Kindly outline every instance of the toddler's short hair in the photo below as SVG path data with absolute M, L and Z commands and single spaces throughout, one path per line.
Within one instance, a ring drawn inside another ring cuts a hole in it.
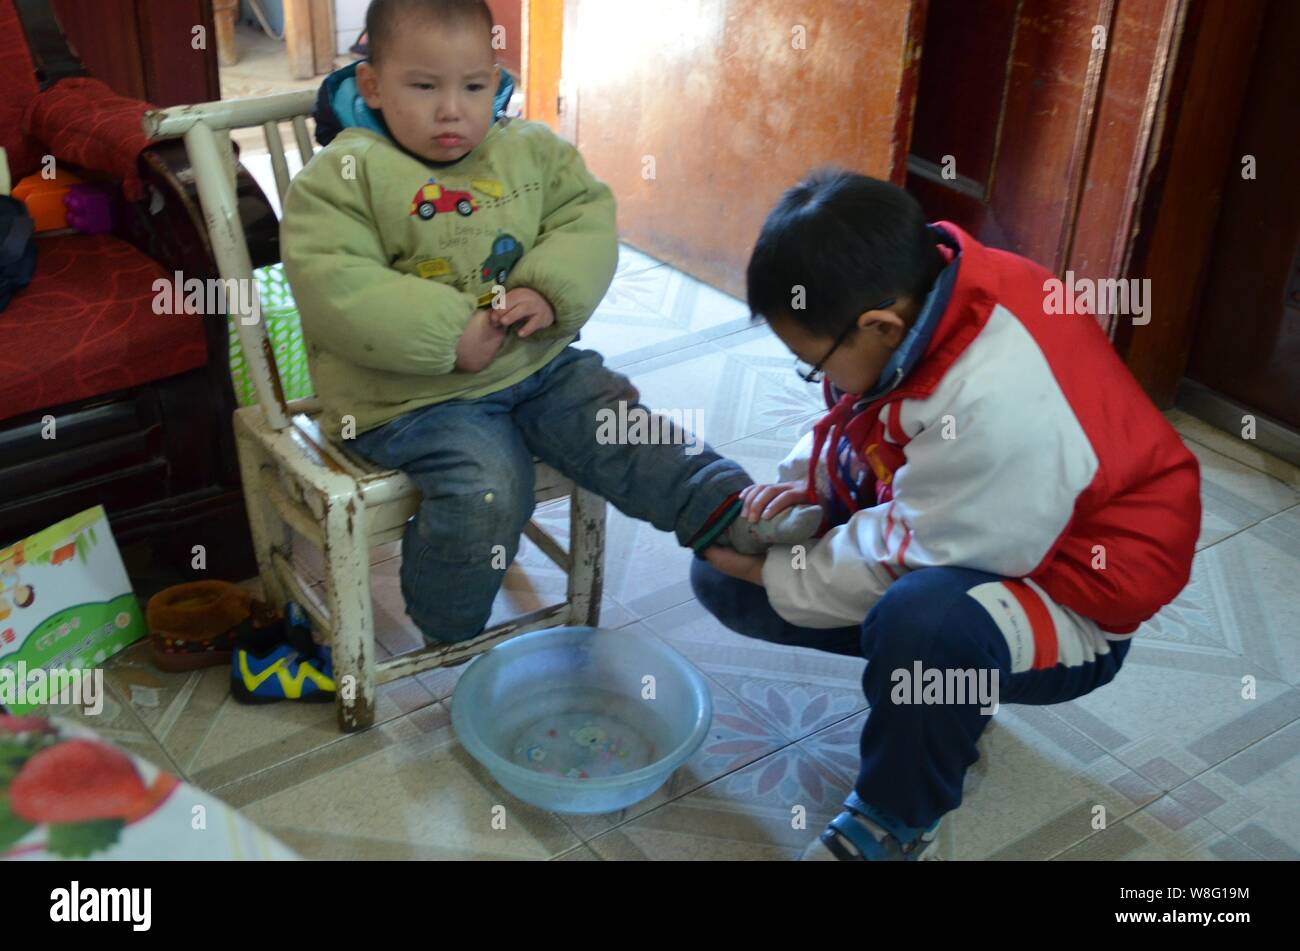
M 483 23 L 489 36 L 495 26 L 494 15 L 485 0 L 372 0 L 367 12 L 365 26 L 369 48 L 368 58 L 372 64 L 378 64 L 381 51 L 408 18 L 415 17 L 428 21 L 463 24 L 477 20 Z

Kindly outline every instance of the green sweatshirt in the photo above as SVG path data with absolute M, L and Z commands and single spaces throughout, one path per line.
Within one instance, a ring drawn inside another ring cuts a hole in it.
M 450 400 L 480 398 L 518 383 L 559 355 L 590 317 L 611 284 L 618 256 L 614 200 L 609 188 L 590 174 L 576 149 L 539 124 L 515 120 L 495 125 L 480 145 L 459 162 L 441 167 L 425 164 L 385 137 L 363 129 L 346 129 L 296 176 L 287 195 L 281 230 L 283 262 L 301 317 L 312 379 L 324 408 L 322 427 L 337 439 L 345 416 L 355 417 L 357 434 L 425 406 Z M 556 313 L 556 325 L 522 340 L 511 332 L 491 365 L 477 374 L 455 370 L 456 344 L 474 312 L 491 301 L 492 289 L 503 276 L 505 288 L 528 287 L 545 297 Z

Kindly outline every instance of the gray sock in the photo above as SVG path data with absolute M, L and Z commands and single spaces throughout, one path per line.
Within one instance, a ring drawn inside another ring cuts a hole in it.
M 795 505 L 770 519 L 762 519 L 752 523 L 744 517 L 737 517 L 720 537 L 719 542 L 730 546 L 740 553 L 754 555 L 764 553 L 771 545 L 786 544 L 798 544 L 810 540 L 817 531 L 823 521 L 823 511 L 819 505 Z

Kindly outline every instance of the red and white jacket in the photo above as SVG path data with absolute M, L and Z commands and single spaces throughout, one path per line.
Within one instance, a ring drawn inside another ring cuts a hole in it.
M 911 571 L 934 566 L 959 566 L 1026 580 L 1062 608 L 1091 621 L 1110 636 L 1129 634 L 1177 595 L 1189 578 L 1201 516 L 1198 463 L 1123 364 L 1093 316 L 1045 313 L 1049 272 L 1026 258 L 983 246 L 950 222 L 940 224 L 962 249 L 957 281 L 923 357 L 897 388 L 855 413 L 856 396 L 846 395 L 780 465 L 781 481 L 807 479 L 814 498 L 833 491 L 852 514 L 797 558 L 786 545 L 769 550 L 762 576 L 773 608 L 789 622 L 819 629 L 860 623 L 894 580 Z M 846 436 L 857 467 L 870 467 L 868 508 L 846 488 L 831 460 Z

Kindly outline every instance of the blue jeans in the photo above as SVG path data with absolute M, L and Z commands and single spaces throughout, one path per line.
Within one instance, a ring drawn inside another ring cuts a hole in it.
M 1009 645 L 999 626 L 975 598 L 965 595 L 973 586 L 1004 580 L 991 574 L 964 568 L 938 567 L 912 571 L 893 583 L 860 625 L 816 630 L 791 624 L 776 614 L 763 587 L 723 575 L 702 559 L 692 564 L 691 583 L 699 601 L 730 630 L 759 639 L 867 659 L 862 688 L 871 707 L 860 737 L 860 772 L 854 789 L 862 800 L 906 827 L 925 828 L 960 804 L 965 771 L 979 758 L 975 743 L 990 719 L 980 703 L 938 703 L 894 702 L 899 671 L 928 670 L 983 670 L 997 673 L 998 702 L 1041 704 L 1067 702 L 1112 681 L 1129 649 L 1128 640 L 1108 642 L 1109 653 L 1082 651 L 1086 662 L 1013 672 Z
M 419 488 L 423 497 L 417 516 L 408 524 L 403 538 L 401 580 L 408 614 L 429 640 L 452 642 L 473 638 L 485 628 L 506 568 L 518 553 L 521 534 L 534 509 L 534 456 L 634 518 L 645 520 L 686 544 L 727 497 L 753 482 L 739 465 L 721 457 L 701 441 L 688 448 L 684 437 L 649 445 L 599 439 L 599 411 L 608 409 L 618 418 L 620 401 L 627 404 L 625 415 L 638 405 L 639 394 L 627 378 L 606 368 L 598 352 L 569 347 L 543 368 L 516 385 L 479 399 L 449 401 L 413 411 L 356 438 L 353 448 L 376 464 L 403 471 Z

